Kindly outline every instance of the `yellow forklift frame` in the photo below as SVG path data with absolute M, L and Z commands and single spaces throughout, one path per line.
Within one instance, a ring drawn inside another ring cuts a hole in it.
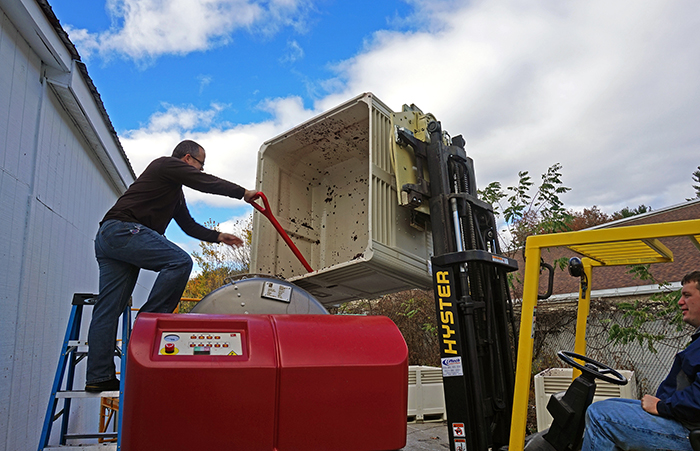
M 700 219 L 674 222 L 600 229 L 532 236 L 527 238 L 525 249 L 525 269 L 514 396 L 509 451 L 523 451 L 526 432 L 526 421 L 531 377 L 535 312 L 538 296 L 541 251 L 546 248 L 557 247 L 566 247 L 582 255 L 584 272 L 588 280 L 587 289 L 584 294 L 580 288 L 577 312 L 575 347 L 574 352 L 585 355 L 586 349 L 586 327 L 590 304 L 590 295 L 592 284 L 592 268 L 602 266 L 628 265 L 673 262 L 673 253 L 658 240 L 661 238 L 687 236 L 700 251 Z

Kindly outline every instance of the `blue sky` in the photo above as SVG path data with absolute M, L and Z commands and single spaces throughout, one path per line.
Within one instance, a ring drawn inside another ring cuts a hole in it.
M 207 149 L 207 171 L 250 188 L 254 186 L 256 153 L 263 142 L 328 109 L 368 90 L 396 110 L 410 102 L 435 115 L 452 135 L 464 134 L 476 168 L 479 187 L 497 179 L 505 185 L 516 183 L 518 171 L 527 170 L 536 178 L 554 163 L 561 163 L 564 183 L 573 189 L 563 197 L 567 207 L 577 209 L 596 205 L 607 213 L 645 203 L 655 209 L 677 204 L 694 195 L 691 174 L 700 163 L 700 8 L 692 1 L 525 1 L 395 0 L 369 1 L 303 0 L 49 0 L 52 8 L 81 54 L 137 175 L 155 157 L 168 154 L 182 138 L 196 139 Z M 202 223 L 210 217 L 221 223 L 249 214 L 252 209 L 238 201 L 186 191 L 192 215 Z M 172 226 L 166 234 L 190 251 L 196 244 Z
M 133 130 L 148 122 L 151 115 L 164 109 L 164 105 L 191 106 L 205 111 L 214 103 L 225 106 L 216 119 L 217 123 L 246 123 L 262 121 L 270 117 L 270 113 L 258 107 L 266 99 L 299 95 L 303 100 L 306 108 L 313 107 L 313 101 L 326 94 L 323 84 L 336 75 L 333 66 L 359 53 L 374 31 L 385 29 L 410 29 L 411 21 L 405 18 L 413 10 L 406 2 L 398 1 L 375 2 L 368 14 L 368 4 L 329 0 L 314 3 L 288 2 L 299 6 L 270 30 L 259 29 L 255 24 L 251 28 L 233 29 L 221 36 L 207 35 L 208 41 L 200 48 L 179 50 L 176 41 L 170 51 L 149 47 L 147 43 L 142 44 L 144 54 L 125 54 L 117 48 L 98 52 L 88 50 L 88 40 L 70 36 L 88 64 L 90 74 L 98 87 L 115 127 L 120 130 Z M 53 0 L 50 4 L 68 32 L 84 31 L 99 36 L 110 30 L 123 30 L 124 17 L 117 17 L 116 26 L 111 26 L 116 13 L 108 10 L 104 1 Z M 153 4 L 152 16 L 159 13 L 158 1 L 120 1 L 113 4 Z M 192 4 L 227 4 L 249 3 L 241 1 L 201 1 Z M 207 34 L 205 30 L 195 27 L 194 33 Z M 163 24 L 163 32 L 168 33 L 167 24 Z M 268 7 L 275 2 L 260 2 Z M 184 40 L 188 40 L 188 33 L 183 33 Z
M 83 58 L 137 174 L 141 171 L 152 157 L 168 153 L 180 138 L 206 135 L 212 131 L 275 120 L 277 111 L 269 106 L 270 101 L 293 97 L 299 108 L 309 110 L 298 118 L 307 119 L 317 100 L 328 94 L 327 86 L 337 75 L 336 65 L 360 52 L 376 30 L 410 30 L 413 26 L 409 16 L 413 11 L 409 4 L 401 1 L 382 1 L 371 7 L 371 14 L 367 12 L 368 5 L 332 0 L 317 2 L 277 2 L 288 7 L 277 13 L 270 12 L 276 2 L 190 2 L 191 5 L 223 7 L 258 4 L 269 11 L 256 22 L 237 29 L 234 24 L 214 35 L 203 18 L 200 24 L 189 23 L 191 33 L 204 36 L 205 42 L 201 47 L 193 50 L 184 45 L 179 50 L 177 38 L 170 49 L 164 50 L 147 42 L 131 44 L 143 53 L 137 53 L 126 44 L 107 49 L 107 43 L 95 44 L 109 33 L 124 33 L 127 21 L 149 23 L 167 33 L 167 24 L 158 24 L 158 19 L 143 16 L 179 15 L 177 11 L 164 11 L 157 2 L 144 1 L 102 2 L 91 0 L 53 0 L 50 4 Z M 190 211 L 201 223 L 210 218 L 223 223 L 250 213 L 252 209 L 242 203 L 188 193 Z M 256 166 L 249 164 L 245 176 L 227 176 L 229 172 L 208 163 L 207 170 L 248 187 L 253 187 Z M 196 249 L 196 243 L 172 224 L 166 235 L 189 249 Z M 143 140 L 154 147 L 142 156 L 140 146 L 132 141 Z M 141 9 L 141 19 L 119 11 L 127 8 Z M 209 151 L 209 162 L 220 148 L 206 146 L 206 138 L 200 141 Z M 273 126 L 273 134 L 262 139 L 269 138 L 283 130 Z M 236 151 L 233 143 L 224 151 Z M 159 121 L 165 122 L 163 126 L 151 125 Z M 258 140 L 253 147 L 258 148 L 263 140 Z M 157 135 L 154 140 L 143 135 Z M 277 14 L 277 22 L 269 17 Z M 246 153 L 253 155 L 250 146 Z

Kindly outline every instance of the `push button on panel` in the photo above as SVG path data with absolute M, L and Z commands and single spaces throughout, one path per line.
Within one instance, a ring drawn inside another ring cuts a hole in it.
M 241 338 L 243 334 L 239 332 L 227 332 L 191 330 L 189 331 L 163 331 L 161 335 L 160 345 L 158 349 L 158 354 L 166 356 L 192 356 L 197 355 L 202 356 L 206 355 L 213 356 L 232 356 L 241 355 L 242 350 Z M 176 343 L 180 343 L 179 347 Z

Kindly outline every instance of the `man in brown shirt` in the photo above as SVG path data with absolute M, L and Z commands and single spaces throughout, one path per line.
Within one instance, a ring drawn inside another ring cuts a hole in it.
M 192 267 L 192 259 L 188 254 L 162 235 L 172 219 L 190 236 L 206 242 L 220 242 L 233 246 L 241 246 L 242 240 L 234 235 L 209 229 L 195 222 L 188 210 L 182 189 L 183 185 L 202 192 L 227 196 L 248 201 L 257 193 L 253 190 L 247 190 L 236 184 L 203 172 L 206 154 L 203 148 L 193 141 L 185 140 L 178 144 L 170 157 L 162 157 L 153 161 L 106 214 L 101 223 L 95 242 L 95 251 L 100 270 L 98 298 L 94 308 L 88 336 L 89 345 L 85 391 L 95 392 L 120 389 L 113 361 L 119 317 L 124 310 L 132 293 L 141 268 L 159 272 L 146 303 L 141 307 L 140 312 L 171 313 L 176 307 L 186 286 Z

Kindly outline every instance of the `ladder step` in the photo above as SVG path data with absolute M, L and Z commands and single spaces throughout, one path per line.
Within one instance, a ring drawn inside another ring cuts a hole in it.
M 116 451 L 118 445 L 111 443 L 108 444 L 105 443 L 101 444 L 77 445 L 51 446 L 43 448 L 43 450 L 50 450 L 73 451 Z
M 75 346 L 88 346 L 88 342 L 85 340 L 69 340 L 68 342 L 68 346 L 70 347 Z
M 65 436 L 66 440 L 89 439 L 93 439 L 98 438 L 108 439 L 117 438 L 118 432 L 104 432 L 102 433 L 82 433 L 66 434 Z
M 74 433 L 66 434 L 70 411 L 69 399 L 82 398 L 101 398 L 100 409 L 101 419 L 113 420 L 113 428 L 121 422 L 121 414 L 119 410 L 120 390 L 97 392 L 87 392 L 83 390 L 65 389 L 61 391 L 61 387 L 74 387 L 74 372 L 77 364 L 87 356 L 89 347 L 86 339 L 80 339 L 82 313 L 84 305 L 94 305 L 89 301 L 97 295 L 78 293 L 74 295 L 73 304 L 67 326 L 65 335 L 42 429 L 39 450 L 51 450 L 84 451 L 88 450 L 105 451 L 117 451 L 118 445 L 112 439 L 119 439 L 119 432 Z M 124 354 L 128 344 L 132 321 L 131 316 L 131 310 L 130 305 L 125 307 L 121 317 L 122 329 L 121 340 L 122 346 L 114 348 L 114 356 L 121 358 L 121 371 L 123 375 L 126 362 Z M 49 445 L 53 423 L 63 417 L 58 443 L 65 443 L 69 439 L 72 443 L 68 445 Z M 64 399 L 63 409 L 56 413 L 59 399 Z M 98 439 L 107 439 L 110 443 L 94 443 Z M 106 409 L 110 411 L 108 415 L 104 414 Z M 63 379 L 66 375 L 65 386 Z
M 119 398 L 120 395 L 118 390 L 112 391 L 92 392 L 88 392 L 81 390 L 75 390 L 73 391 L 58 391 L 56 394 L 56 398 Z
M 85 340 L 68 340 L 67 345 L 69 352 L 73 348 L 89 348 L 88 342 Z M 122 350 L 119 346 L 115 350 L 115 356 L 120 357 L 122 354 Z M 75 354 L 82 355 L 87 354 L 87 350 L 81 351 L 74 350 Z

